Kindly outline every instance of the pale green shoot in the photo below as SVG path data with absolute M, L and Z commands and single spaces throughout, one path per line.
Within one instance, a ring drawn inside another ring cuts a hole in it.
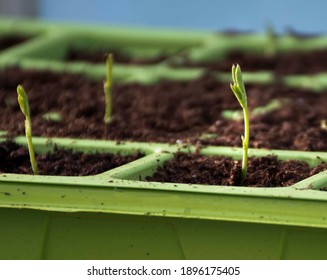
M 268 24 L 266 29 L 266 33 L 267 39 L 265 53 L 266 57 L 271 58 L 275 57 L 277 53 L 277 35 L 276 35 L 272 25 L 270 24 Z
M 58 112 L 48 112 L 44 114 L 43 113 L 42 118 L 47 121 L 60 122 L 62 119 L 62 117 L 60 113 Z
M 243 110 L 244 120 L 244 134 L 245 135 L 241 136 L 243 148 L 242 170 L 241 173 L 241 185 L 243 184 L 247 173 L 248 151 L 250 133 L 249 124 L 249 115 L 247 103 L 247 97 L 245 87 L 243 81 L 241 70 L 240 66 L 237 64 L 232 66 L 232 75 L 233 83 L 229 84 L 233 92 L 240 104 Z
M 105 124 L 109 124 L 112 119 L 112 96 L 111 92 L 112 82 L 112 70 L 113 58 L 112 54 L 110 54 L 107 56 L 106 63 L 106 80 L 104 83 L 105 103 L 105 113 L 104 120 Z
M 321 121 L 320 119 L 320 126 L 321 130 L 327 131 L 327 120 L 326 119 L 322 119 Z
M 18 101 L 20 108 L 22 112 L 25 116 L 25 132 L 28 144 L 28 148 L 30 157 L 30 160 L 33 172 L 36 175 L 38 173 L 38 169 L 37 164 L 35 158 L 34 149 L 32 141 L 32 130 L 30 112 L 28 100 L 26 93 L 24 89 L 21 85 L 18 85 L 17 90 L 18 97 Z

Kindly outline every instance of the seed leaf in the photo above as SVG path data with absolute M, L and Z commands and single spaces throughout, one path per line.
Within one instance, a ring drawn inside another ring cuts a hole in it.
M 233 81 L 230 85 L 231 88 L 233 92 L 240 104 L 243 108 L 247 107 L 247 99 L 246 92 L 243 80 L 240 66 L 237 64 L 232 66 L 232 77 Z
M 30 114 L 29 106 L 28 101 L 28 99 L 26 93 L 24 89 L 21 85 L 18 85 L 17 90 L 18 95 L 17 99 L 21 110 L 25 116 L 29 116 Z

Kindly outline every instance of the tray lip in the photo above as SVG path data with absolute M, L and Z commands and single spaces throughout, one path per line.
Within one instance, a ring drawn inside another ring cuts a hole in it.
M 133 172 L 138 174 L 142 168 L 157 168 L 156 160 L 169 158 L 177 151 L 194 153 L 196 149 L 195 145 L 184 148 L 177 145 L 172 145 L 156 143 L 126 142 L 120 142 L 101 140 L 85 140 L 62 138 L 50 138 L 34 137 L 33 139 L 36 150 L 41 146 L 50 149 L 56 145 L 60 147 L 84 151 L 109 151 L 127 153 L 138 151 L 144 152 L 146 156 L 127 164 L 97 175 L 89 176 L 55 176 L 33 175 L 5 174 L 0 174 L 0 182 L 26 184 L 33 184 L 43 187 L 59 184 L 77 188 L 82 187 L 115 188 L 139 190 L 140 189 L 147 190 L 198 193 L 206 193 L 214 195 L 236 195 L 255 196 L 259 197 L 268 195 L 298 199 L 312 199 L 327 200 L 327 192 L 318 191 L 313 189 L 317 185 L 319 186 L 325 182 L 327 178 L 327 171 L 322 172 L 308 178 L 288 187 L 270 188 L 259 188 L 232 186 L 212 186 L 192 184 L 178 184 L 170 183 L 148 182 L 140 180 L 131 180 L 127 178 Z M 312 161 L 327 161 L 327 152 L 312 152 L 254 149 L 249 149 L 249 156 L 277 155 L 281 160 L 294 159 Z M 229 147 L 212 147 L 209 146 L 202 149 L 201 154 L 206 155 L 212 155 L 216 154 L 241 158 L 242 152 L 242 148 Z M 14 139 L 19 144 L 27 145 L 25 137 L 21 136 Z
M 14 198 L 18 192 L 7 197 L 12 199 L 4 199 L 0 197 L 0 209 L 7 208 L 25 210 L 31 209 L 45 212 L 86 213 L 104 214 L 108 213 L 112 214 L 145 216 L 202 220 L 212 220 L 282 225 L 300 226 L 310 228 L 327 228 L 326 217 L 326 202 L 311 200 L 290 199 L 277 197 L 244 197 L 229 195 L 212 196 L 204 193 L 193 195 L 162 191 L 144 190 L 122 190 L 118 188 L 110 191 L 102 192 L 97 188 L 69 189 L 59 186 L 45 190 L 41 193 L 35 186 L 23 186 L 18 187 L 30 196 L 29 201 L 19 201 Z M 47 196 L 52 198 L 44 200 L 45 191 Z

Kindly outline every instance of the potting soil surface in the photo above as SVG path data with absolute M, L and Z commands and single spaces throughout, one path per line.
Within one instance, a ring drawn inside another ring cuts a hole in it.
M 98 174 L 120 166 L 144 156 L 138 151 L 131 155 L 123 156 L 118 154 L 102 153 L 95 153 L 91 154 L 79 152 L 74 152 L 70 150 L 56 149 L 52 152 L 49 152 L 44 154 L 36 155 L 36 159 L 39 170 L 38 175 L 51 175 L 74 176 L 85 176 Z M 15 143 L 10 141 L 0 142 L 0 173 L 33 174 L 30 161 L 29 154 L 27 148 L 20 146 Z
M 103 90 L 103 81 L 92 81 L 82 76 L 65 73 L 58 74 L 47 71 L 31 71 L 13 68 L 0 71 L 0 110 L 2 114 L 0 121 L 0 130 L 8 131 L 8 136 L 24 135 L 24 117 L 19 108 L 16 90 L 18 83 L 23 85 L 29 98 L 34 136 L 82 138 L 153 142 L 231 146 L 241 147 L 241 136 L 244 132 L 243 120 L 227 120 L 222 117 L 223 110 L 237 110 L 241 109 L 228 84 L 217 82 L 213 77 L 207 76 L 188 82 L 172 82 L 166 81 L 147 86 L 135 83 L 129 84 L 113 84 L 113 118 L 111 123 L 105 126 L 103 119 L 105 108 L 105 100 Z M 323 124 L 327 119 L 327 103 L 326 92 L 317 93 L 307 90 L 293 89 L 280 85 L 248 85 L 247 89 L 250 112 L 258 106 L 265 106 L 274 99 L 288 98 L 289 102 L 281 108 L 264 114 L 252 115 L 250 121 L 250 147 L 265 148 L 319 151 L 327 151 L 327 131 Z M 50 112 L 60 113 L 61 120 L 49 119 L 44 115 Z
M 241 161 L 219 156 L 204 156 L 197 154 L 176 153 L 174 158 L 164 163 L 163 167 L 159 167 L 155 174 L 146 178 L 147 181 L 164 182 L 194 184 L 237 186 L 240 184 L 241 176 Z M 304 179 L 327 169 L 327 163 L 323 162 L 311 169 L 306 162 L 290 160 L 284 161 L 280 161 L 274 156 L 268 156 L 266 157 L 257 157 L 249 158 L 247 175 L 243 185 L 255 187 L 259 186 L 264 187 L 283 187 L 292 185 Z

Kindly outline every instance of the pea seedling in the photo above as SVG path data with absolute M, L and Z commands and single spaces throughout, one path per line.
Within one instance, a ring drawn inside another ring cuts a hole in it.
M 32 130 L 30 112 L 28 100 L 26 93 L 24 89 L 21 85 L 18 85 L 17 90 L 18 97 L 18 101 L 20 108 L 22 112 L 25 116 L 25 132 L 28 144 L 28 148 L 29 152 L 30 160 L 33 172 L 36 175 L 38 173 L 38 169 L 37 164 L 35 158 L 34 149 L 32 141 Z
M 113 61 L 112 54 L 110 54 L 107 56 L 106 63 L 106 80 L 104 83 L 105 103 L 105 110 L 104 123 L 107 124 L 112 120 L 112 96 L 111 92 L 112 82 L 112 67 Z
M 322 119 L 321 121 L 320 119 L 320 126 L 321 130 L 327 131 L 327 120 L 326 119 Z
M 242 170 L 241 173 L 241 185 L 243 184 L 247 173 L 248 151 L 250 133 L 249 124 L 249 115 L 247 103 L 247 97 L 245 87 L 243 81 L 241 70 L 240 66 L 237 64 L 232 66 L 232 75 L 233 83 L 229 84 L 233 92 L 241 106 L 243 110 L 244 120 L 244 137 L 243 135 L 241 136 L 243 148 Z
M 275 57 L 277 53 L 277 36 L 271 24 L 268 24 L 266 28 L 266 33 L 267 39 L 265 53 L 266 57 L 271 58 Z

